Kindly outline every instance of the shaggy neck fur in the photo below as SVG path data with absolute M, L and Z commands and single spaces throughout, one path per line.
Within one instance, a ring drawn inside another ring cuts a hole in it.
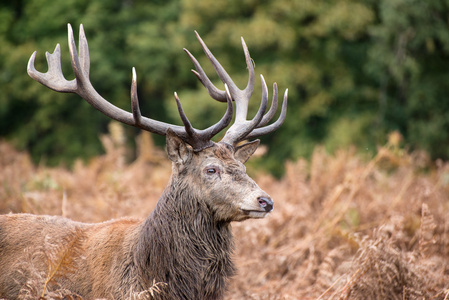
M 187 182 L 172 177 L 171 182 L 163 193 L 155 209 L 142 225 L 135 253 L 135 262 L 139 263 L 138 269 L 140 274 L 147 284 L 147 288 L 153 285 L 153 280 L 168 284 L 162 286 L 162 292 L 158 297 L 162 299 L 222 299 L 226 288 L 227 279 L 233 275 L 235 270 L 230 257 L 233 250 L 233 238 L 230 224 L 226 222 L 222 223 L 216 222 L 212 213 Z

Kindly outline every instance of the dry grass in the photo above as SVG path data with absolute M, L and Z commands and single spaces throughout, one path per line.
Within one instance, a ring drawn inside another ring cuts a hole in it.
M 233 224 L 237 246 L 235 256 L 239 274 L 232 280 L 227 299 L 449 299 L 449 163 L 441 161 L 431 162 L 424 153 L 410 153 L 400 148 L 393 138 L 389 143 L 379 149 L 377 156 L 370 160 L 364 159 L 352 149 L 346 150 L 330 155 L 318 147 L 310 161 L 301 160 L 286 163 L 286 175 L 279 181 L 266 174 L 255 175 L 260 186 L 275 198 L 275 209 L 271 216 L 262 220 L 254 220 Z M 93 160 L 87 165 L 78 162 L 72 171 L 61 168 L 34 167 L 27 154 L 18 152 L 4 142 L 0 142 L 0 213 L 25 212 L 40 214 L 60 214 L 75 220 L 95 222 L 123 216 L 146 217 L 153 208 L 168 180 L 172 168 L 163 153 L 154 148 L 148 135 L 144 135 L 140 138 L 138 159 L 131 164 L 124 163 L 125 150 L 120 140 L 112 135 L 101 138 L 108 154 Z M 24 296 L 39 297 L 44 292 L 47 299 L 80 299 L 57 287 L 46 290 L 45 283 L 50 277 L 48 272 L 37 271 L 24 289 Z M 158 282 L 146 294 L 157 293 Z M 64 249 L 45 250 L 47 255 Z M 139 298 L 138 294 L 129 298 Z

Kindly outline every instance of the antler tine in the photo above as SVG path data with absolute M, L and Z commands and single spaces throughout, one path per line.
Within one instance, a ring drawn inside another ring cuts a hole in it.
M 185 53 L 186 52 L 193 63 L 197 71 L 193 70 L 192 71 L 199 80 L 207 90 L 210 96 L 214 99 L 221 102 L 225 102 L 226 100 L 226 92 L 215 87 L 206 74 L 199 63 L 196 59 L 188 50 L 184 48 Z
M 142 117 L 140 109 L 139 101 L 138 100 L 136 71 L 134 67 L 132 69 L 133 78 L 132 76 L 131 95 L 131 106 L 132 110 L 133 118 L 135 121 L 136 125 L 140 125 L 142 121 Z
M 88 47 L 87 39 L 85 35 L 84 29 L 82 24 L 80 25 L 79 40 L 79 57 L 81 69 L 85 74 L 86 78 L 89 78 L 90 68 L 90 57 Z M 73 33 L 69 33 L 73 35 L 72 36 L 73 45 L 72 46 L 76 54 L 76 46 L 74 42 Z
M 239 102 L 241 101 L 248 102 L 249 98 L 250 98 L 254 88 L 254 70 L 248 49 L 242 37 L 242 46 L 244 51 L 249 74 L 248 83 L 245 89 L 241 90 L 239 89 L 228 74 L 211 52 L 198 33 L 195 31 L 196 36 L 202 47 L 204 52 L 212 64 L 217 74 L 223 83 L 226 83 L 234 100 Z M 219 101 L 224 101 L 226 92 L 215 87 L 205 73 L 201 66 L 195 58 L 189 51 L 185 49 L 190 58 L 195 65 L 196 71 L 193 71 L 209 92 L 210 96 Z M 237 105 L 237 114 L 239 114 L 239 108 Z
M 246 136 L 243 138 L 247 139 L 250 139 L 265 135 L 274 131 L 278 129 L 283 123 L 285 121 L 287 110 L 288 89 L 286 89 L 284 94 L 281 112 L 278 119 L 273 123 L 264 127 L 257 128 L 255 129 Z
M 76 91 L 76 80 L 67 81 L 64 77 L 62 71 L 60 60 L 60 46 L 61 45 L 57 44 L 53 53 L 46 52 L 46 57 L 48 66 L 48 70 L 46 73 L 42 73 L 36 70 L 34 64 L 37 51 L 33 53 L 29 60 L 27 68 L 27 72 L 30 77 L 42 84 L 55 91 L 68 93 Z
M 277 85 L 275 82 L 273 85 L 273 95 L 271 105 L 269 111 L 265 114 L 260 122 L 257 126 L 257 128 L 264 126 L 273 118 L 277 110 L 278 104 L 278 92 Z
M 243 91 L 243 92 L 247 97 L 248 101 L 252 94 L 254 89 L 255 79 L 255 75 L 253 62 L 250 56 L 250 54 L 247 46 L 242 36 L 241 38 L 242 48 L 243 48 L 245 56 L 246 63 L 248 70 L 249 75 L 248 79 L 248 83 L 246 87 Z
M 186 130 L 187 134 L 187 135 L 192 137 L 195 136 L 196 133 L 190 122 L 184 112 L 178 96 L 176 92 L 174 92 L 174 95 L 176 102 L 179 114 Z
M 210 127 L 210 133 L 211 137 L 215 136 L 217 134 L 223 129 L 229 125 L 232 119 L 233 113 L 232 97 L 230 93 L 229 88 L 227 84 L 225 84 L 225 89 L 227 105 L 227 110 L 225 114 L 220 121 L 216 124 Z

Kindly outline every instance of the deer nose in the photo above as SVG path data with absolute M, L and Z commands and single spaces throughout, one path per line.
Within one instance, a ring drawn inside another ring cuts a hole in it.
M 261 208 L 265 210 L 267 212 L 271 212 L 273 209 L 273 200 L 271 198 L 267 197 L 258 197 L 258 202 Z

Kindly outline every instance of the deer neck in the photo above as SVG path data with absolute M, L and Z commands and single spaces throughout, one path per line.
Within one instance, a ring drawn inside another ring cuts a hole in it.
M 231 260 L 231 256 L 233 249 L 233 239 L 230 222 L 223 223 L 215 222 L 212 215 L 206 206 L 194 196 L 194 192 L 187 190 L 187 187 L 180 184 L 173 184 L 173 177 L 171 183 L 165 190 L 152 214 L 145 220 L 141 227 L 135 255 L 136 261 L 141 264 L 139 268 L 150 285 L 154 282 L 164 282 L 168 284 L 169 297 L 182 298 L 191 298 L 194 294 L 196 299 L 221 299 L 228 278 L 234 274 L 234 266 Z

